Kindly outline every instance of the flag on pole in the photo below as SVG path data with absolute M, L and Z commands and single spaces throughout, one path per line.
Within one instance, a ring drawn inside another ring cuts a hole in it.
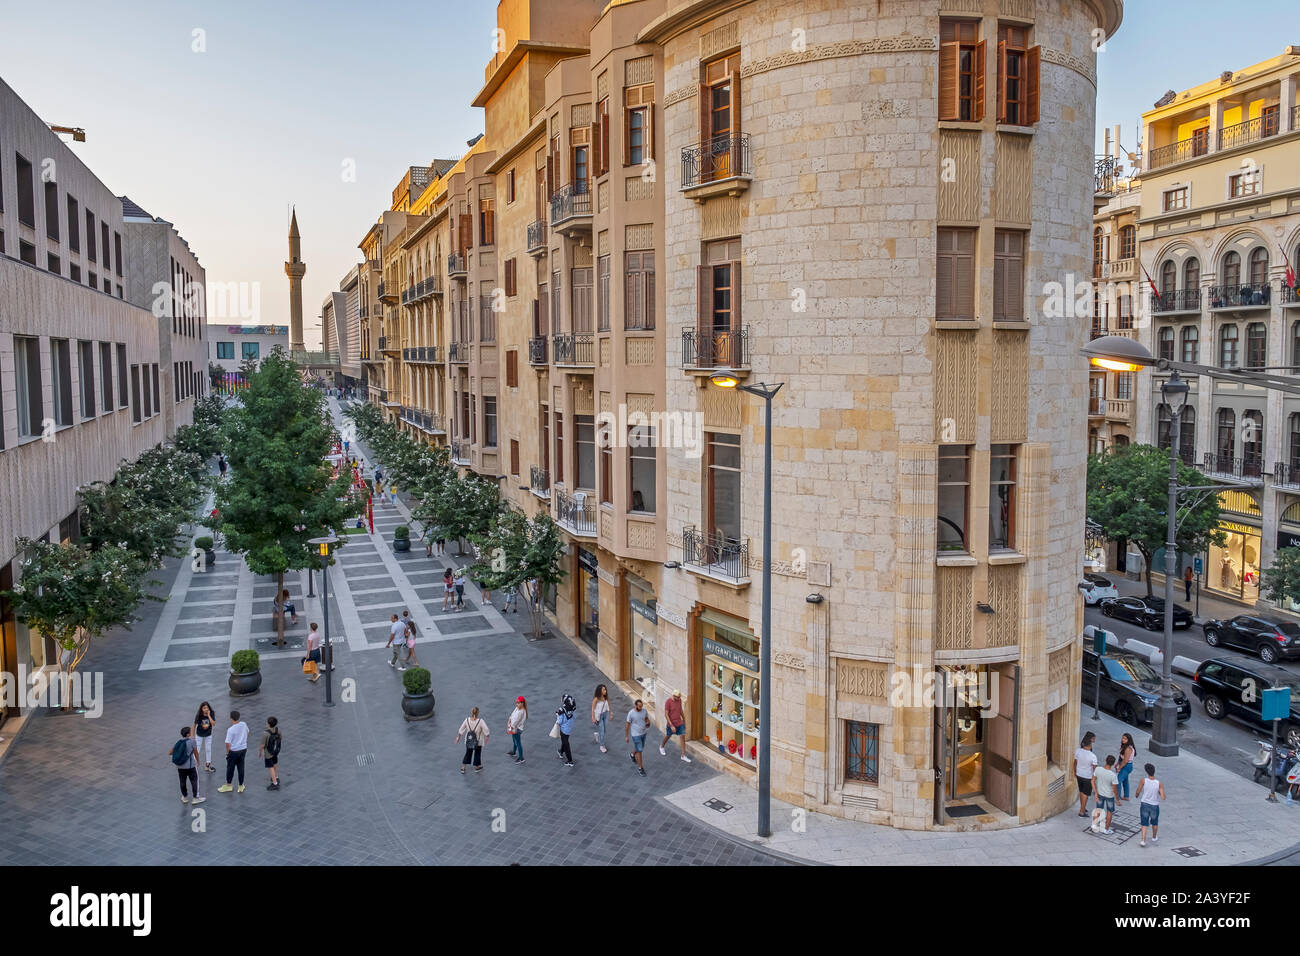
M 1159 301 L 1161 293 L 1143 265 L 1142 267 L 1143 271 L 1152 293 L 1156 298 L 1157 301 Z
M 1290 262 L 1285 249 L 1280 246 L 1286 265 L 1285 283 L 1288 287 L 1295 290 L 1297 285 L 1295 270 Z

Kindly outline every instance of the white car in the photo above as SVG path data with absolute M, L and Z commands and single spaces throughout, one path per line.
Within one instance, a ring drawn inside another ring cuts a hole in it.
M 1119 592 L 1110 580 L 1100 575 L 1089 573 L 1084 573 L 1084 580 L 1079 586 L 1087 606 L 1095 606 L 1101 601 L 1108 598 L 1119 598 Z

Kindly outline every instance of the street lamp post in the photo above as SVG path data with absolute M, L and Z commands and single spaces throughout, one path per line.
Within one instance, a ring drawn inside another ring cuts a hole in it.
M 330 707 L 335 706 L 332 697 L 332 646 L 329 629 L 329 601 L 328 568 L 330 548 L 340 540 L 333 535 L 310 539 L 309 543 L 318 546 L 321 559 L 322 581 L 323 624 L 324 629 L 322 662 L 326 673 L 325 706 Z
M 1174 591 L 1174 581 L 1177 565 L 1177 551 L 1176 546 L 1177 524 L 1178 468 L 1180 444 L 1180 419 L 1188 397 L 1189 387 L 1176 370 L 1161 387 L 1162 398 L 1170 411 L 1170 465 L 1167 494 L 1167 539 L 1165 547 L 1165 606 L 1164 611 L 1162 676 L 1160 696 L 1154 707 L 1152 734 L 1149 743 L 1149 750 L 1160 756 L 1176 756 L 1179 752 L 1177 737 L 1177 706 L 1174 699 L 1172 679 Z
M 720 369 L 711 378 L 712 384 L 724 388 L 735 388 L 765 399 L 765 417 L 762 606 L 760 657 L 760 676 L 761 698 L 759 709 L 758 798 L 758 837 L 770 837 L 772 833 L 770 813 L 771 769 L 770 741 L 772 732 L 770 714 L 773 691 L 771 681 L 771 584 L 772 546 L 771 516 L 772 500 L 772 400 L 785 383 L 740 385 L 734 373 L 728 369 Z

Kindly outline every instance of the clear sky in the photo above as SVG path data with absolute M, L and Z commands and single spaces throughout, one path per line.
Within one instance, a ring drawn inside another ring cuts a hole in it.
M 174 221 L 207 270 L 209 282 L 258 283 L 262 323 L 287 322 L 286 240 L 289 204 L 296 204 L 308 270 L 304 283 L 304 320 L 308 343 L 319 343 L 319 304 L 361 254 L 355 246 L 384 207 L 406 166 L 459 156 L 482 127 L 482 111 L 468 105 L 483 83 L 483 69 L 490 57 L 496 5 L 489 0 L 373 0 L 365 2 L 262 0 L 0 0 L 0 75 L 46 122 L 86 128 L 88 141 L 71 147 L 115 193 L 128 195 L 152 214 Z M 1257 0 L 1246 18 L 1224 17 L 1224 0 L 1128 0 L 1124 25 L 1099 56 L 1098 152 L 1102 127 L 1121 123 L 1125 148 L 1135 150 L 1139 115 L 1169 89 L 1181 90 L 1281 53 L 1288 42 L 1300 43 L 1300 23 L 1291 37 L 1280 30 L 1295 22 L 1296 0 Z M 355 181 L 344 180 L 347 161 L 355 164 Z

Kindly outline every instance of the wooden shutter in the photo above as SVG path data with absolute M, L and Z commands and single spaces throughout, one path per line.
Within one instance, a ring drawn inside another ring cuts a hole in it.
M 655 107 L 653 102 L 647 104 L 645 108 L 644 129 L 643 133 L 644 143 L 644 157 L 650 159 L 655 159 L 654 148 L 654 135 Z
M 515 296 L 515 261 L 513 258 L 506 260 L 504 270 L 504 281 L 506 296 Z
M 938 115 L 939 120 L 959 120 L 960 86 L 959 66 L 960 58 L 960 43 L 942 43 L 940 48 L 939 69 Z
M 459 218 L 460 238 L 460 252 L 463 254 L 473 247 L 473 217 L 469 214 L 462 214 Z
M 599 143 L 602 170 L 606 172 L 610 171 L 610 126 L 608 97 L 602 103 L 601 126 L 601 136 Z
M 730 123 L 731 127 L 730 134 L 732 143 L 731 160 L 729 175 L 733 176 L 740 175 L 743 171 L 743 154 L 741 148 L 740 134 L 742 130 L 741 123 L 741 76 L 737 57 L 735 67 L 730 75 L 730 110 L 731 116 Z
M 975 122 L 983 122 L 985 115 L 986 83 L 986 41 L 982 40 L 975 46 L 972 56 L 974 76 L 972 111 L 971 119 Z
M 510 442 L 510 456 L 511 474 L 516 476 L 520 474 L 519 457 L 519 441 L 511 439 Z
M 711 138 L 712 134 L 710 105 L 711 97 L 711 91 L 706 79 L 707 69 L 702 66 L 698 98 L 700 114 L 700 141 L 702 146 Z M 703 157 L 700 162 L 703 173 Z
M 494 209 L 490 207 L 483 210 L 483 228 L 482 245 L 487 246 L 495 244 L 494 213 Z
M 506 383 L 508 387 L 517 387 L 517 350 L 512 349 L 507 351 L 506 356 Z
M 590 124 L 589 141 L 593 144 L 593 155 L 591 160 L 592 174 L 593 178 L 599 177 L 606 171 L 601 164 L 601 156 L 599 146 L 601 139 L 600 124 L 598 120 Z
M 741 261 L 734 260 L 729 263 L 730 269 L 731 297 L 731 330 L 737 332 L 742 328 L 741 303 L 742 299 L 741 268 Z
M 546 162 L 545 179 L 545 200 L 549 201 L 554 194 L 555 168 L 555 158 L 553 152 L 548 151 Z
M 1007 55 L 1006 44 L 1005 40 L 999 40 L 997 50 L 998 54 L 997 95 L 997 123 L 1005 123 L 1007 119 Z
M 711 267 L 706 264 L 697 267 L 697 313 L 698 335 L 697 349 L 702 347 L 702 342 L 704 337 L 711 334 L 712 324 L 712 296 Z
M 1037 45 L 1029 49 L 1027 59 L 1027 100 L 1025 125 L 1034 125 L 1038 123 L 1040 118 L 1040 85 L 1041 63 L 1041 46 Z
M 953 299 L 954 277 L 954 259 L 952 254 L 953 230 L 940 228 L 937 235 L 936 278 L 936 317 L 940 319 L 952 318 L 954 314 Z
M 626 167 L 631 165 L 631 123 L 633 111 L 625 106 L 622 112 L 623 117 L 622 130 L 622 165 Z
M 534 299 L 532 303 L 532 337 L 539 337 L 543 335 L 541 323 L 541 315 L 540 311 L 541 303 L 541 299 Z
M 975 318 L 974 301 L 974 230 L 964 229 L 955 232 L 956 246 L 954 276 L 954 304 L 958 317 L 966 319 Z

